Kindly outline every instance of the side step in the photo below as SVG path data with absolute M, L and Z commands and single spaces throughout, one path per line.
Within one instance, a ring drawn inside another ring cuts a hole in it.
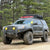
M 40 38 L 44 36 L 41 35 L 39 36 L 37 35 L 32 37 L 36 38 Z

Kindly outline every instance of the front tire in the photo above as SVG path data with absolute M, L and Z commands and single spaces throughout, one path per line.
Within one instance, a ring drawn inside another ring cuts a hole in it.
M 3 39 L 3 43 L 6 44 L 11 44 L 12 41 L 13 40 L 7 37 L 4 37 Z
M 25 44 L 31 45 L 33 42 L 33 36 L 32 32 L 28 31 L 30 32 L 26 32 L 24 35 L 24 40 Z
M 43 33 L 43 37 L 41 37 L 42 42 L 47 42 L 48 40 L 48 33 L 46 31 Z

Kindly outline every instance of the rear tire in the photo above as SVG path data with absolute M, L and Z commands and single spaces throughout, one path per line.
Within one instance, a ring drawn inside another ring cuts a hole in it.
M 47 42 L 48 40 L 48 33 L 46 31 L 43 33 L 43 37 L 41 38 L 42 42 Z
M 26 32 L 24 35 L 24 40 L 25 44 L 31 45 L 33 42 L 33 36 L 32 32 L 28 31 L 30 32 Z

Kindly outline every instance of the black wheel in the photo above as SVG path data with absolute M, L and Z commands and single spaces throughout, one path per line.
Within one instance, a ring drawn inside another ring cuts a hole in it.
M 46 31 L 43 33 L 43 37 L 41 37 L 42 42 L 47 42 L 48 40 L 48 33 Z
M 25 44 L 27 44 L 31 45 L 33 42 L 33 36 L 32 32 L 28 31 L 30 32 L 26 32 L 24 35 L 24 40 Z
M 3 39 L 3 43 L 6 44 L 10 44 L 12 41 L 13 40 L 7 37 L 4 37 Z

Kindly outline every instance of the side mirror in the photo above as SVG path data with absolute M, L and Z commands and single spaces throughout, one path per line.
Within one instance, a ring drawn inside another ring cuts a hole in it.
M 31 23 L 33 25 L 38 25 L 38 24 L 33 22 L 32 20 Z
M 31 24 L 33 24 L 33 21 L 31 21 Z
M 39 25 L 37 23 L 33 23 L 33 25 Z

